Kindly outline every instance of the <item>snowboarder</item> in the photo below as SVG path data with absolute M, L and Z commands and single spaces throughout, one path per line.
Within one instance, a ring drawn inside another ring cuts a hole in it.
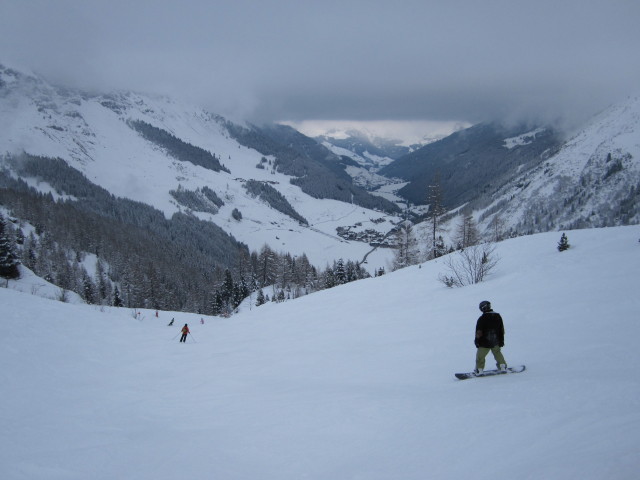
M 507 369 L 507 364 L 500 350 L 504 345 L 504 326 L 502 318 L 499 313 L 493 311 L 490 302 L 485 300 L 479 303 L 479 309 L 483 312 L 477 321 L 475 335 L 475 344 L 477 348 L 476 361 L 476 367 L 474 371 L 476 375 L 482 374 L 485 366 L 485 359 L 489 352 L 491 351 L 495 359 L 498 370 L 503 371 Z
M 204 320 L 202 317 L 200 322 L 203 326 L 204 323 Z
M 172 318 L 169 324 L 168 325 L 168 326 L 172 326 L 173 324 L 175 319 L 173 318 Z
M 190 332 L 188 326 L 189 325 L 185 323 L 184 327 L 181 330 L 182 334 L 180 340 L 180 342 L 182 342 L 186 343 L 186 340 L 187 336 Z

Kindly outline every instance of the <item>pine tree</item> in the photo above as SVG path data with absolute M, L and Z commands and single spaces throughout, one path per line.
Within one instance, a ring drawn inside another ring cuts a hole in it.
M 324 288 L 328 289 L 336 286 L 336 281 L 335 277 L 334 270 L 332 267 L 328 266 L 324 274 Z
M 218 290 L 214 293 L 214 297 L 211 306 L 211 311 L 213 315 L 220 315 L 224 310 L 224 302 L 221 294 Z
M 355 281 L 359 279 L 359 268 L 358 264 L 350 260 L 348 260 L 345 266 L 346 276 L 346 280 L 347 282 L 351 282 Z
M 230 271 L 227 268 L 225 271 L 225 279 L 221 291 L 222 298 L 225 303 L 233 303 L 233 296 L 235 285 Z
M 98 302 L 101 303 L 111 297 L 111 284 L 109 280 L 104 262 L 99 258 L 96 261 L 96 265 L 95 282 L 97 290 Z
M 256 303 L 256 306 L 260 306 L 264 304 L 267 300 L 262 289 L 261 288 L 258 292 Z
M 569 243 L 568 244 L 568 239 L 565 233 L 563 233 L 557 247 L 560 252 L 564 251 L 571 247 Z
M 435 255 L 435 258 L 437 258 L 447 254 L 448 252 L 442 236 L 438 236 L 436 240 L 436 242 L 433 251 Z
M 334 267 L 334 277 L 336 285 L 347 283 L 347 279 L 346 274 L 344 262 L 342 258 L 340 258 Z
M 251 291 L 249 285 L 243 276 L 241 276 L 240 279 L 239 283 L 237 284 L 238 296 L 239 298 L 238 305 L 247 297 L 251 294 Z
M 428 186 L 427 203 L 429 207 L 427 218 L 430 224 L 429 243 L 431 247 L 428 257 L 431 259 L 439 257 L 436 247 L 437 235 L 441 231 L 440 222 L 442 217 L 446 211 L 442 203 L 442 191 L 440 183 L 440 177 L 439 172 L 436 172 L 432 184 Z
M 96 289 L 94 284 L 89 275 L 85 272 L 83 276 L 82 295 L 83 299 L 89 304 L 95 304 L 95 297 Z
M 274 284 L 277 278 L 277 255 L 266 243 L 262 248 L 258 256 L 257 276 L 261 287 L 263 287 Z
M 306 289 L 314 287 L 317 282 L 317 273 L 316 268 L 312 266 L 306 254 L 302 254 L 297 263 L 297 267 L 300 273 L 300 278 L 299 285 L 303 286 Z
M 17 279 L 20 275 L 18 265 L 20 264 L 14 243 L 9 233 L 8 228 L 3 217 L 0 214 L 0 276 L 7 279 Z
M 116 286 L 114 290 L 113 299 L 112 305 L 115 307 L 122 307 L 123 303 L 120 297 L 120 293 L 118 287 Z
M 23 261 L 25 266 L 34 272 L 36 267 L 37 261 L 36 253 L 37 245 L 37 241 L 32 231 L 25 241 L 23 248 Z

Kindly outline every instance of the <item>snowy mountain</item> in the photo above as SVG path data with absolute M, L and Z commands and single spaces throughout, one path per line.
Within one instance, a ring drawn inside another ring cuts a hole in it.
M 356 184 L 370 191 L 375 192 L 380 188 L 394 183 L 388 177 L 376 174 L 378 171 L 392 163 L 397 159 L 427 144 L 442 138 L 447 135 L 439 135 L 435 134 L 429 137 L 425 135 L 419 143 L 407 145 L 401 140 L 382 137 L 372 132 L 350 128 L 345 130 L 334 129 L 316 137 L 316 140 L 341 158 L 346 171 L 353 179 Z
M 455 133 L 441 140 L 434 142 L 398 159 L 378 172 L 388 177 L 396 177 L 406 181 L 407 185 L 399 191 L 400 195 L 415 204 L 425 204 L 429 185 L 433 185 L 438 175 L 443 194 L 443 202 L 446 207 L 453 209 L 480 197 L 493 187 L 511 182 L 515 176 L 524 170 L 528 170 L 550 156 L 561 144 L 561 140 L 556 132 L 549 128 L 532 127 L 528 125 L 506 126 L 496 123 L 481 123 Z
M 352 178 L 354 183 L 375 195 L 379 196 L 397 204 L 402 208 L 406 208 L 406 200 L 396 193 L 408 184 L 401 179 L 381 175 L 377 172 L 394 163 L 394 161 L 428 144 L 446 137 L 448 135 L 435 133 L 423 136 L 419 142 L 408 145 L 406 141 L 384 137 L 371 131 L 349 128 L 345 129 L 332 129 L 313 138 L 340 158 L 340 163 L 348 175 Z M 463 128 L 456 126 L 456 131 Z
M 3 389 L 0 398 L 0 478 L 14 480 L 95 479 L 133 478 L 143 480 L 188 479 L 338 480 L 442 480 L 511 478 L 600 480 L 635 478 L 639 469 L 640 379 L 633 369 L 640 362 L 638 310 L 639 226 L 566 231 L 571 248 L 561 254 L 556 248 L 560 233 L 548 233 L 507 240 L 496 245 L 500 261 L 494 276 L 479 285 L 449 290 L 436 280 L 444 265 L 443 259 L 328 290 L 287 303 L 245 308 L 231 319 L 176 312 L 75 305 L 40 298 L 55 293 L 46 283 L 29 276 L 0 289 L 3 331 L 0 341 Z M 473 369 L 475 353 L 473 337 L 479 301 L 488 299 L 506 323 L 505 358 L 510 365 L 527 364 L 523 374 L 458 381 L 452 373 Z M 192 330 L 186 344 L 178 344 L 179 329 L 186 322 Z
M 331 152 L 305 152 L 279 143 L 272 133 L 250 125 L 235 124 L 208 111 L 172 100 L 130 92 L 97 94 L 75 91 L 53 86 L 41 78 L 2 67 L 0 73 L 0 157 L 4 167 L 17 174 L 6 161 L 9 156 L 24 152 L 31 156 L 59 158 L 113 195 L 153 206 L 169 218 L 177 212 L 185 212 L 218 226 L 255 252 L 266 244 L 275 250 L 297 255 L 306 254 L 314 265 L 323 266 L 339 258 L 359 261 L 373 249 L 368 243 L 347 241 L 336 234 L 336 228 L 348 226 L 363 230 L 374 229 L 384 236 L 392 227 L 395 216 L 359 206 L 382 201 L 351 185 L 351 179 L 333 162 L 317 156 L 332 156 Z M 51 191 L 57 198 L 66 195 L 40 179 L 24 178 L 31 186 L 43 192 Z M 371 266 L 384 266 L 392 253 L 379 248 L 369 256 Z M 269 186 L 270 194 L 257 195 L 246 188 L 252 180 Z M 202 191 L 213 192 L 216 198 L 213 207 L 207 198 L 196 203 L 182 201 L 189 196 L 203 196 Z M 280 196 L 289 207 L 277 208 L 273 197 Z M 314 174 L 308 181 L 304 176 L 311 168 Z M 342 201 L 329 199 L 337 191 Z M 203 161 L 194 163 L 194 157 L 202 157 Z M 184 192 L 179 198 L 170 192 Z
M 316 137 L 316 140 L 330 148 L 336 153 L 353 159 L 364 167 L 369 169 L 375 171 L 388 164 L 394 160 L 410 152 L 410 147 L 403 146 L 399 140 L 386 139 L 356 130 L 350 130 L 343 132 L 335 131 Z
M 471 213 L 487 237 L 524 234 L 571 228 L 587 228 L 640 223 L 640 98 L 632 97 L 602 112 L 567 139 L 549 127 L 524 125 L 506 127 L 499 124 L 479 124 L 451 135 L 398 159 L 380 171 L 381 175 L 401 178 L 407 182 L 395 194 L 418 204 L 425 203 L 428 189 L 439 178 L 443 201 L 452 216 L 460 212 Z M 448 224 L 449 235 L 455 228 L 456 218 Z
M 402 139 L 390 138 L 362 127 L 360 128 L 332 129 L 320 135 L 314 137 L 317 141 L 326 145 L 337 153 L 351 157 L 365 167 L 374 171 L 415 150 L 448 136 L 447 134 L 436 133 L 426 134 L 410 143 Z M 461 130 L 463 126 L 455 126 L 454 130 Z
M 573 228 L 587 228 L 640 223 L 640 97 L 633 97 L 622 103 L 612 106 L 592 119 L 590 123 L 565 142 L 557 153 L 538 165 L 532 170 L 524 172 L 512 181 L 490 192 L 486 199 L 474 205 L 481 221 L 487 225 L 497 218 L 507 227 L 521 233 L 537 232 Z
M 128 263 L 111 278 L 114 285 L 151 284 L 156 301 L 174 297 L 181 308 L 207 312 L 212 302 L 209 283 L 199 284 L 194 278 L 220 286 L 226 269 L 232 269 L 237 280 L 246 275 L 249 261 L 253 277 L 260 262 L 256 254 L 272 255 L 265 247 L 281 253 L 287 267 L 274 263 L 269 269 L 279 271 L 283 289 L 288 284 L 290 270 L 307 262 L 320 269 L 342 259 L 362 266 L 371 274 L 390 266 L 394 255 L 392 234 L 400 220 L 397 212 L 404 199 L 423 204 L 428 186 L 440 173 L 446 206 L 450 207 L 445 243 L 454 233 L 457 212 L 472 212 L 486 237 L 496 238 L 550 230 L 640 223 L 638 174 L 640 101 L 636 98 L 605 111 L 567 142 L 549 127 L 478 125 L 457 132 L 401 157 L 376 172 L 372 171 L 392 157 L 372 137 L 356 133 L 320 143 L 287 125 L 258 126 L 232 122 L 203 109 L 169 99 L 130 92 L 86 93 L 53 86 L 38 77 L 2 67 L 0 73 L 0 188 L 0 215 L 13 216 L 20 236 L 36 232 L 42 248 L 52 241 L 43 232 L 64 237 L 66 251 L 59 254 L 73 267 L 85 255 L 112 255 L 105 269 Z M 178 299 L 174 292 L 199 290 L 198 299 Z M 418 238 L 428 238 L 424 222 L 415 228 Z M 28 188 L 43 194 L 36 209 Z M 316 282 L 333 283 L 314 270 Z M 308 273 L 295 273 L 304 284 Z M 179 272 L 182 281 L 169 284 Z M 265 272 L 260 286 L 268 284 Z M 336 139 L 348 142 L 339 147 Z

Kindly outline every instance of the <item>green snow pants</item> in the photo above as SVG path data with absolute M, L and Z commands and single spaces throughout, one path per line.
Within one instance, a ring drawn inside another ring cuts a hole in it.
M 496 361 L 496 365 L 499 367 L 500 364 L 506 364 L 504 357 L 501 352 L 501 347 L 497 346 L 492 348 L 477 347 L 476 361 L 476 369 L 484 369 L 485 365 L 485 359 L 489 352 L 491 351 Z

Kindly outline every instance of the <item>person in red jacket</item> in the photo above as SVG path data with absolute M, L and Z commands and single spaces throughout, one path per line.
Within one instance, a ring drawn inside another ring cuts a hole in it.
M 182 342 L 186 343 L 186 340 L 187 336 L 190 332 L 188 326 L 189 325 L 185 323 L 184 327 L 181 330 L 182 334 L 180 340 L 180 342 Z

